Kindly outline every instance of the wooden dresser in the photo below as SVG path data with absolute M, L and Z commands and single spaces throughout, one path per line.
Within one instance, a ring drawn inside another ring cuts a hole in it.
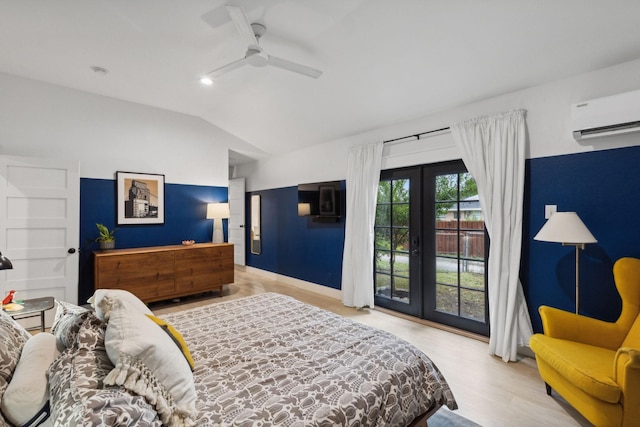
M 234 268 L 233 245 L 226 243 L 219 244 L 203 243 L 190 246 L 177 245 L 100 251 L 94 252 L 94 288 L 126 289 L 143 301 L 148 302 L 169 299 L 212 290 L 221 290 L 222 286 L 234 282 Z

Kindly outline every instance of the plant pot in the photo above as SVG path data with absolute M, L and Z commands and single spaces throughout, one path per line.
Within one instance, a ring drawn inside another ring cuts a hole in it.
M 115 248 L 115 240 L 110 240 L 112 241 L 100 241 L 99 243 L 101 251 L 102 250 L 110 250 Z

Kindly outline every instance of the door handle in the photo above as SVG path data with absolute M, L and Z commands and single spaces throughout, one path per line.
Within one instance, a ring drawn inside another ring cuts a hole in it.
M 416 256 L 419 255 L 419 249 L 415 249 L 411 251 L 412 255 Z
M 68 251 L 69 254 L 74 254 L 76 251 L 76 249 L 74 248 L 69 248 Z

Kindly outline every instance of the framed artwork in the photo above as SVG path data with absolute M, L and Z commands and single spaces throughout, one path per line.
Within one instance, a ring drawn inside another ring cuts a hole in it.
M 164 224 L 165 201 L 164 198 L 164 175 L 126 172 L 121 172 L 116 172 L 117 190 L 117 196 L 116 200 L 117 208 L 117 225 L 123 225 L 156 224 Z
M 319 188 L 319 215 L 336 215 L 335 191 L 333 186 L 322 186 L 322 184 Z

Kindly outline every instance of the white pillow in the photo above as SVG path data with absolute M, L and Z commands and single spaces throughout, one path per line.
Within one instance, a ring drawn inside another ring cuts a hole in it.
M 47 375 L 47 371 L 52 362 L 58 357 L 60 353 L 57 348 L 55 336 L 49 333 L 40 333 L 31 337 L 24 346 L 19 360 L 11 380 L 2 398 L 1 409 L 6 418 L 15 425 L 22 425 L 35 416 L 45 405 L 49 399 L 49 391 Z
M 117 289 L 98 289 L 88 301 L 94 309 L 97 317 L 104 321 L 109 321 L 109 314 L 115 301 L 123 300 L 127 302 L 130 308 L 138 311 L 144 314 L 153 314 L 151 310 L 137 297 L 129 291 Z
M 175 426 L 194 425 L 196 393 L 191 369 L 182 353 L 170 337 L 148 317 L 131 306 L 131 301 L 124 299 L 114 299 L 111 304 L 105 337 L 105 345 L 107 354 L 115 367 L 103 381 L 105 385 L 120 385 L 129 391 L 144 397 L 154 406 L 164 425 Z

